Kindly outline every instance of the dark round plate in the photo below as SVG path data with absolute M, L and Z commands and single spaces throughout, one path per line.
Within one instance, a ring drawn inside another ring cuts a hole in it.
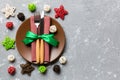
M 31 58 L 31 47 L 26 46 L 22 41 L 25 37 L 26 32 L 30 30 L 30 18 L 29 18 L 23 22 L 20 26 L 17 32 L 16 37 L 16 46 L 18 51 L 23 58 L 28 61 L 32 63 Z M 59 43 L 58 47 L 53 47 L 51 48 L 50 57 L 50 62 L 51 62 L 57 59 L 57 57 L 58 59 L 60 55 L 61 55 L 65 45 L 65 35 L 63 30 L 61 26 L 55 19 L 51 18 L 51 23 L 52 25 L 56 25 L 57 29 L 58 29 L 57 32 L 56 34 L 55 32 L 55 37 L 59 42 Z

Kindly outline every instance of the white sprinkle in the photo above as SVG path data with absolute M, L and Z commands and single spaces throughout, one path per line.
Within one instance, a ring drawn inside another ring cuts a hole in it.
M 21 80 L 18 78 L 14 79 L 17 80 Z
M 116 74 L 113 75 L 115 79 L 117 76 Z
M 99 61 L 102 63 L 106 60 L 103 58 Z
M 21 5 L 24 7 L 27 5 L 23 4 Z
M 111 75 L 113 73 L 111 72 L 107 72 L 108 75 Z
M 84 42 L 88 42 L 90 40 L 88 38 L 84 40 Z
M 99 74 L 101 73 L 99 73 L 95 75 L 96 78 L 101 75 Z
M 97 22 L 96 22 L 99 27 L 101 24 L 102 24 L 98 19 Z
M 3 18 L 0 18 L 0 23 L 4 22 L 3 21 Z
M 8 28 L 6 31 L 7 34 L 8 30 Z
M 4 66 L 5 64 L 3 62 L 1 65 L 0 63 L 0 67 Z
M 105 46 L 111 41 L 109 37 L 107 40 L 103 45 L 104 46 Z
M 93 69 L 94 69 L 94 66 L 90 67 Z
M 21 68 L 20 65 L 15 66 L 18 68 Z
M 98 25 L 100 26 L 101 24 L 99 21 Z
M 37 0 L 34 2 L 33 3 L 37 4 L 39 1 L 40 0 Z
M 93 70 L 97 71 L 99 70 L 95 69 Z
M 102 74 L 103 74 L 103 71 L 99 72 Z
M 88 79 L 87 75 L 85 78 L 86 79 Z
M 100 57 L 102 56 L 98 56 L 98 59 L 102 58 Z
M 93 66 L 91 67 L 94 71 L 98 71 L 98 69 Z

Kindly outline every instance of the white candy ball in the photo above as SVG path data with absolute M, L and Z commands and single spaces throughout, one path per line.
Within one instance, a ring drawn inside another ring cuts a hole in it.
M 13 62 L 15 60 L 15 56 L 13 55 L 8 55 L 8 61 Z
M 54 25 L 50 26 L 49 32 L 50 31 L 51 33 L 55 33 L 57 31 L 57 27 Z
M 61 64 L 65 64 L 67 61 L 67 59 L 63 56 L 62 55 L 59 59 L 59 61 Z
M 46 12 L 50 12 L 51 8 L 50 5 L 44 5 L 44 11 Z

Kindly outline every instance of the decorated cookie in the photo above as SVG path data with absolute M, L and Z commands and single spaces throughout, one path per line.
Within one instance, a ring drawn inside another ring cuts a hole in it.
M 49 32 L 50 31 L 51 33 L 55 33 L 57 31 L 57 27 L 54 25 L 50 26 Z
M 13 27 L 13 22 L 6 22 L 6 26 L 8 29 L 12 29 Z
M 28 3 L 28 7 L 29 11 L 34 12 L 36 9 L 36 5 L 34 3 L 30 3 L 29 5 Z
M 11 16 L 15 16 L 15 12 L 16 8 L 11 6 L 8 4 L 6 4 L 6 7 L 1 10 L 5 15 L 6 18 L 9 18 Z
M 66 57 L 62 56 L 59 58 L 59 62 L 62 64 L 66 64 L 67 60 Z
M 60 8 L 54 8 L 54 10 L 56 14 L 55 13 L 55 18 L 56 18 L 60 17 L 63 21 L 64 20 L 64 16 L 68 14 L 68 11 L 65 10 L 63 5 L 60 5 Z
M 46 12 L 50 12 L 51 8 L 50 5 L 44 5 L 44 11 Z
M 42 73 L 45 73 L 47 69 L 45 66 L 41 66 L 37 69 Z
M 8 61 L 12 62 L 15 61 L 15 56 L 13 55 L 8 55 L 7 59 L 8 57 Z
M 32 71 L 35 69 L 33 66 L 32 67 L 30 63 L 25 63 L 27 64 L 20 64 L 21 69 L 22 67 L 21 73 L 24 74 L 28 74 L 30 76 Z
M 23 13 L 18 13 L 17 17 L 20 21 L 24 21 L 25 19 L 25 17 Z
M 58 65 L 54 65 L 53 70 L 54 72 L 59 73 L 60 73 L 61 69 L 60 71 L 60 66 Z
M 15 40 L 10 38 L 10 37 L 7 36 L 2 42 L 2 44 L 5 48 L 7 50 L 15 48 L 15 44 L 14 46 L 15 43 Z
M 14 75 L 16 71 L 16 68 L 14 66 L 10 66 L 9 68 L 8 66 L 8 72 L 10 75 Z

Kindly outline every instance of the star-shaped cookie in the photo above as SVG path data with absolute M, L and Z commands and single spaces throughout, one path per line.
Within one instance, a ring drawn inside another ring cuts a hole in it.
M 59 8 L 54 8 L 54 10 L 56 14 L 55 13 L 55 18 L 56 18 L 60 17 L 63 21 L 64 20 L 64 16 L 68 14 L 68 11 L 64 9 L 64 6 L 62 5 L 61 4 Z
M 9 18 L 11 16 L 15 16 L 15 12 L 16 8 L 11 6 L 8 4 L 5 5 L 7 6 L 0 11 L 4 13 L 6 18 Z
M 15 44 L 14 46 L 15 42 L 16 41 L 8 36 L 5 36 L 7 37 L 2 41 L 2 45 L 4 46 L 6 50 L 13 49 L 15 48 Z
M 25 63 L 27 64 L 20 64 L 20 66 L 22 69 L 21 73 L 24 74 L 28 74 L 30 76 L 32 71 L 36 68 L 32 67 L 30 63 Z

